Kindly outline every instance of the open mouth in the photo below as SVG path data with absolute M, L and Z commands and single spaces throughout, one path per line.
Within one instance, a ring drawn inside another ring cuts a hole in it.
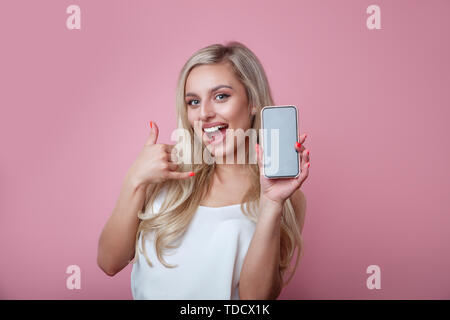
M 221 142 L 225 137 L 228 126 L 227 124 L 222 124 L 224 125 L 220 125 L 208 128 L 202 128 L 205 133 L 208 139 L 210 144 Z

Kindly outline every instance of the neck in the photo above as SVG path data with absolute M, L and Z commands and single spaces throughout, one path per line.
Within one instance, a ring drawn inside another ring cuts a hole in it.
M 215 167 L 215 173 L 220 180 L 228 180 L 231 178 L 241 178 L 246 175 L 248 174 L 247 168 L 248 164 L 216 164 Z
M 239 180 L 246 179 L 249 173 L 248 170 L 248 163 L 241 164 L 235 163 L 227 164 L 223 158 L 221 163 L 215 163 L 215 169 L 214 174 L 220 183 L 225 184 L 231 180 Z M 248 149 L 246 146 L 246 152 L 245 161 L 247 162 L 248 153 Z M 238 159 L 237 158 L 236 149 L 235 151 L 234 160 Z

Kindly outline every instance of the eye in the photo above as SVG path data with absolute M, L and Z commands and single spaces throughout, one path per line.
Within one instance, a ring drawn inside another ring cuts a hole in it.
M 199 101 L 198 100 L 194 99 L 189 101 L 188 100 L 187 105 L 190 105 L 191 107 L 191 102 L 195 101 Z
M 218 100 L 224 100 L 229 97 L 231 96 L 227 94 L 218 94 L 216 97 L 216 98 L 220 96 L 224 97 L 221 99 Z M 192 105 L 194 104 L 190 104 L 194 101 L 198 101 L 197 102 L 200 100 L 194 99 L 190 100 L 187 103 L 187 105 L 191 106 L 195 106 L 197 104 Z
M 224 99 L 229 97 L 231 95 L 225 94 L 218 94 L 216 97 L 216 98 L 220 96 L 224 96 L 225 98 L 219 100 L 224 100 Z

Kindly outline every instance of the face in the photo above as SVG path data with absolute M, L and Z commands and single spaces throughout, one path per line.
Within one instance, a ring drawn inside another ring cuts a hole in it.
M 185 100 L 189 122 L 194 129 L 196 134 L 203 142 L 214 157 L 223 157 L 228 154 L 234 155 L 237 148 L 245 148 L 245 141 L 234 138 L 234 148 L 232 143 L 233 137 L 233 131 L 240 128 L 245 132 L 251 126 L 251 117 L 255 111 L 254 107 L 250 112 L 248 105 L 248 100 L 245 87 L 235 76 L 228 61 L 211 65 L 201 65 L 192 69 L 187 78 L 185 90 L 186 93 Z M 216 129 L 213 127 L 208 129 L 204 127 L 215 123 L 226 127 L 217 131 L 207 132 Z M 197 129 L 195 125 L 196 121 L 201 121 L 202 126 L 202 130 Z

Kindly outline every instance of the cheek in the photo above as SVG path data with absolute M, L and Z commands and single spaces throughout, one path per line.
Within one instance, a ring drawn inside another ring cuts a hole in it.
M 187 119 L 191 126 L 193 127 L 195 123 L 196 122 L 200 121 L 201 115 L 198 107 L 194 110 L 188 108 L 186 113 L 187 115 Z
M 191 110 L 190 112 L 188 108 L 187 113 L 187 117 L 188 121 L 191 125 L 192 126 L 194 122 L 194 116 Z
M 194 135 L 201 141 L 203 141 L 203 136 L 204 134 L 201 128 L 199 126 L 198 128 L 199 123 L 198 122 L 199 120 L 197 116 L 193 113 L 188 113 L 187 117 L 190 125 L 194 132 Z M 197 121 L 197 126 L 197 127 L 194 126 Z
M 233 127 L 237 129 L 238 128 L 240 128 L 244 130 L 244 131 L 250 127 L 250 121 L 249 116 L 246 111 L 243 112 L 241 111 L 232 115 L 231 119 L 230 117 L 230 123 L 231 121 Z
M 198 119 L 194 113 L 192 112 L 188 112 L 187 115 L 187 119 L 192 129 L 193 128 L 194 128 L 195 121 L 198 121 Z
M 229 108 L 224 108 L 224 111 L 220 113 L 224 118 L 228 120 L 229 122 L 234 124 L 236 128 L 240 127 L 242 128 L 247 122 L 248 115 L 247 111 L 247 107 L 244 105 L 230 105 Z

